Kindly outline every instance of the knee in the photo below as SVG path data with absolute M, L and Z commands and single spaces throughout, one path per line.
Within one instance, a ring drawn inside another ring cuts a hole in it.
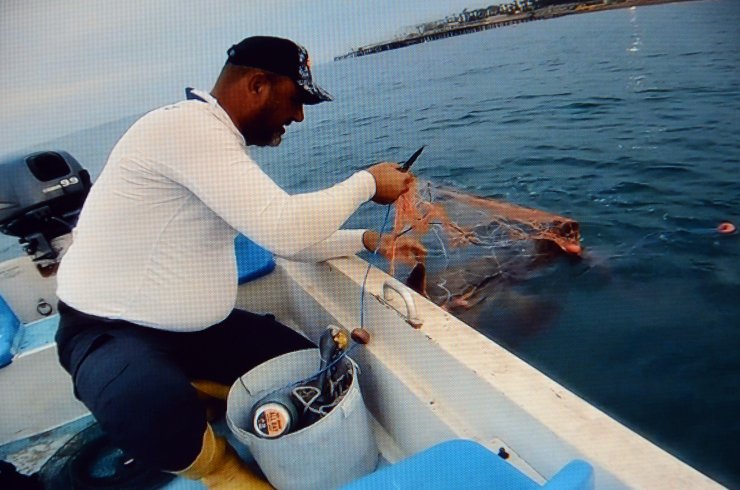
M 168 379 L 159 375 L 156 383 L 129 379 L 120 381 L 128 388 L 124 390 L 117 389 L 102 393 L 96 417 L 113 441 L 133 456 L 156 467 L 167 470 L 177 470 L 188 466 L 199 453 L 206 424 L 205 408 L 198 398 L 195 390 L 186 379 Z

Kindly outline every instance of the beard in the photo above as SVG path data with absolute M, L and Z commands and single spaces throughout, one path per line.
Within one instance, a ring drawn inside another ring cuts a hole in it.
M 279 146 L 282 140 L 282 135 L 280 134 L 274 134 L 272 139 L 267 145 L 263 145 L 266 146 L 275 147 Z
M 242 129 L 241 132 L 245 139 L 247 145 L 252 145 L 264 147 L 266 146 L 275 147 L 281 144 L 283 131 L 282 128 L 270 130 L 270 129 L 264 126 L 257 126 L 259 127 L 246 128 Z
M 256 122 L 247 127 L 241 128 L 241 132 L 244 137 L 247 144 L 250 145 L 276 147 L 282 142 L 282 135 L 286 132 L 282 123 L 278 123 L 272 120 L 270 108 L 266 108 L 263 115 L 254 119 Z

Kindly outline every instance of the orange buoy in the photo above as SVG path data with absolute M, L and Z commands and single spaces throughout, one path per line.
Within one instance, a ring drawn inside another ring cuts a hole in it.
M 730 222 L 726 221 L 719 224 L 716 229 L 718 233 L 723 234 L 730 234 L 735 233 L 736 229 L 735 225 Z
M 567 243 L 569 244 L 564 245 L 563 249 L 568 253 L 576 255 L 580 255 L 582 248 L 579 244 L 571 243 Z
M 354 341 L 360 344 L 367 344 L 370 340 L 370 334 L 366 329 L 362 328 L 356 328 L 351 331 L 351 336 Z

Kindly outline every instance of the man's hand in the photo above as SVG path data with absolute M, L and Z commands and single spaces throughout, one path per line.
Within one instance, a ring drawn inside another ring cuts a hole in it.
M 389 204 L 395 201 L 402 194 L 408 190 L 414 178 L 412 174 L 408 172 L 402 172 L 398 163 L 382 162 L 371 166 L 368 170 L 374 177 L 376 185 L 376 192 L 372 200 L 377 203 L 382 204 Z
M 410 265 L 414 265 L 425 260 L 427 252 L 425 247 L 417 240 L 413 238 L 405 236 L 398 237 L 395 241 L 395 254 L 393 254 L 394 240 L 393 235 L 383 235 L 382 240 L 378 232 L 371 230 L 367 230 L 363 235 L 363 244 L 367 250 L 373 252 L 377 249 L 380 254 L 389 259 L 393 256 L 397 260 Z M 380 240 L 380 246 L 377 245 Z

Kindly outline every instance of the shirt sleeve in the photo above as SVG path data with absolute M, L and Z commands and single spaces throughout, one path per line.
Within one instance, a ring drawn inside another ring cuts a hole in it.
M 357 248 L 357 235 L 334 234 L 360 205 L 371 199 L 376 190 L 373 176 L 368 171 L 359 171 L 344 181 L 321 191 L 291 195 L 279 187 L 249 156 L 241 139 L 214 117 L 184 118 L 174 138 L 178 144 L 163 144 L 162 172 L 168 177 L 189 189 L 199 199 L 231 226 L 265 248 L 279 256 L 304 260 L 324 260 L 335 254 L 346 255 L 348 250 Z
M 292 260 L 306 262 L 319 262 L 334 258 L 352 256 L 365 249 L 363 241 L 363 236 L 366 229 L 343 229 L 337 231 L 325 240 L 315 245 L 309 247 L 290 257 L 284 257 Z

